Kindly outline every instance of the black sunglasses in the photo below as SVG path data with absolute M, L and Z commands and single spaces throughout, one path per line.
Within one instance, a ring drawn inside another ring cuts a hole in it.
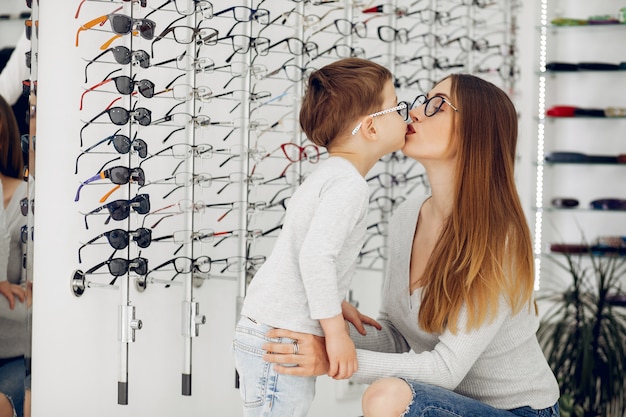
M 155 94 L 155 84 L 151 81 L 147 79 L 136 80 L 128 76 L 124 75 L 109 77 L 110 73 L 104 80 L 88 88 L 82 93 L 80 103 L 80 110 L 83 110 L 83 102 L 85 94 L 110 82 L 114 82 L 116 88 L 119 93 L 125 95 L 130 95 L 134 93 L 136 86 L 139 93 L 146 98 L 152 98 Z M 118 72 L 121 69 L 117 69 L 112 72 Z
M 119 276 L 121 276 L 129 272 L 134 272 L 140 275 L 145 275 L 148 271 L 148 261 L 146 258 L 138 257 L 133 259 L 115 258 L 108 259 L 96 265 L 85 272 L 85 275 L 93 273 L 105 265 L 107 265 L 110 273 L 115 278 L 108 284 L 113 285 Z
M 135 133 L 135 137 L 131 140 L 128 136 L 117 133 L 122 129 L 118 129 L 114 134 L 104 138 L 80 153 L 76 160 L 75 174 L 78 174 L 78 161 L 81 156 L 91 151 L 102 144 L 106 143 L 107 145 L 112 144 L 116 152 L 120 154 L 128 154 L 131 150 L 137 153 L 138 156 L 143 159 L 147 157 L 148 150 L 147 143 L 142 139 L 136 139 L 138 132 Z
M 111 180 L 112 183 L 118 185 L 127 184 L 131 182 L 135 182 L 141 186 L 145 185 L 145 174 L 142 168 L 139 167 L 133 168 L 122 166 L 118 166 L 106 169 L 105 169 L 93 176 L 80 183 L 76 193 L 75 200 L 73 201 L 78 201 L 80 197 L 80 192 L 85 185 L 98 180 L 107 178 Z
M 88 213 L 84 214 L 85 218 L 85 223 L 86 229 L 88 229 L 87 216 L 98 213 L 106 208 L 109 212 L 109 216 L 104 223 L 108 224 L 111 219 L 118 221 L 123 220 L 129 217 L 131 209 L 132 209 L 139 214 L 147 214 L 150 210 L 150 202 L 148 194 L 140 194 L 129 200 L 121 199 L 108 203 L 93 210 Z
M 140 126 L 147 126 L 151 124 L 152 120 L 152 113 L 149 109 L 141 107 L 128 110 L 125 108 L 117 106 L 113 107 L 108 107 L 88 121 L 81 129 L 79 134 L 81 146 L 83 142 L 82 136 L 84 129 L 91 124 L 102 115 L 107 114 L 112 123 L 119 126 L 124 125 L 131 121 L 131 116 Z
M 81 246 L 78 250 L 78 255 L 79 263 L 82 263 L 81 255 L 81 251 L 84 247 L 93 243 L 102 237 L 106 237 L 110 246 L 116 250 L 126 249 L 132 239 L 140 248 L 145 248 L 149 246 L 152 241 L 152 230 L 144 227 L 132 231 L 128 231 L 123 229 L 114 229 L 103 233 L 93 238 Z
M 116 46 L 105 50 L 94 58 L 88 61 L 85 67 L 85 82 L 87 82 L 87 67 L 94 62 L 109 52 L 112 52 L 114 58 L 117 63 L 121 65 L 126 65 L 132 63 L 134 65 L 138 65 L 142 68 L 148 68 L 150 65 L 150 55 L 144 50 L 139 50 L 133 51 L 124 46 Z

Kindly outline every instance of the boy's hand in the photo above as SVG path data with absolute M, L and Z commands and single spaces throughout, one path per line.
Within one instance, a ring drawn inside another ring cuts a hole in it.
M 328 375 L 329 376 L 337 380 L 350 378 L 354 372 L 358 371 L 358 365 L 356 356 L 356 352 L 354 344 L 348 335 L 344 333 L 343 335 L 336 335 L 332 337 L 326 336 L 326 348 L 330 364 Z
M 358 332 L 363 335 L 366 335 L 367 333 L 363 325 L 366 324 L 370 325 L 380 330 L 382 329 L 382 326 L 374 319 L 368 316 L 362 314 L 351 304 L 347 301 L 344 300 L 342 303 L 342 313 L 345 320 L 353 324 Z
M 328 375 L 335 379 L 345 379 L 351 377 L 353 373 L 357 371 L 357 364 L 355 347 L 346 328 L 346 323 L 341 313 L 336 316 L 325 319 L 320 319 L 320 323 L 324 331 L 326 349 L 330 363 Z

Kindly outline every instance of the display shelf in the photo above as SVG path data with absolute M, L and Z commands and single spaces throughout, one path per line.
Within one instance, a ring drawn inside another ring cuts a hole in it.
M 613 39 L 623 37 L 626 25 L 620 22 L 588 24 L 581 19 L 578 24 L 567 25 L 553 24 L 554 19 L 565 16 L 597 16 L 618 13 L 619 7 L 607 0 L 590 3 L 579 0 L 571 1 L 541 0 L 539 25 L 537 27 L 539 53 L 535 75 L 538 105 L 535 121 L 537 130 L 535 167 L 536 176 L 534 244 L 537 279 L 536 288 L 540 287 L 541 274 L 553 278 L 552 264 L 542 262 L 547 242 L 561 241 L 564 235 L 572 242 L 596 234 L 600 231 L 613 230 L 617 234 L 626 234 L 625 209 L 603 210 L 582 205 L 575 207 L 555 207 L 550 202 L 554 197 L 575 195 L 580 202 L 593 200 L 590 195 L 623 195 L 618 181 L 612 180 L 626 163 L 622 155 L 625 151 L 620 132 L 621 124 L 626 117 L 626 102 L 619 92 L 626 88 L 626 56 L 623 49 L 615 48 Z

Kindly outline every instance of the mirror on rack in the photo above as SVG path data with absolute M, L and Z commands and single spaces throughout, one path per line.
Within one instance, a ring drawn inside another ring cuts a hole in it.
M 0 95 L 0 177 L 4 201 L 3 205 L 6 227 L 1 233 L 5 238 L 6 245 L 0 244 L 0 256 L 7 256 L 8 260 L 6 271 L 0 279 L 0 416 L 30 416 L 31 311 L 32 301 L 32 248 L 34 216 L 34 165 L 37 70 L 38 3 L 30 0 L 11 0 L 2 2 L 0 10 Z

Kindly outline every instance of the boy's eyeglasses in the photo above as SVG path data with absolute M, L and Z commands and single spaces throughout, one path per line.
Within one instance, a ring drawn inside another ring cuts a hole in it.
M 429 99 L 424 95 L 420 95 L 416 97 L 411 106 L 411 110 L 416 108 L 422 105 L 425 105 L 424 112 L 425 116 L 430 117 L 434 116 L 441 108 L 445 102 L 456 112 L 459 110 L 447 99 L 441 96 L 434 96 Z
M 397 111 L 403 119 L 405 121 L 407 121 L 409 117 L 408 112 L 409 107 L 407 102 L 402 101 L 395 107 L 387 109 L 368 115 L 368 117 L 375 117 L 383 115 Z M 356 134 L 362 125 L 362 121 L 352 130 L 351 134 L 354 135 Z

